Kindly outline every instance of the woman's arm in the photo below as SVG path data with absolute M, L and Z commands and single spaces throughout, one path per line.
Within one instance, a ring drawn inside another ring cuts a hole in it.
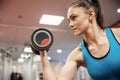
M 40 51 L 41 61 L 42 70 L 43 74 L 44 80 L 56 80 L 56 76 L 54 71 L 53 71 L 49 61 L 48 59 L 47 52 L 45 51 Z
M 48 61 L 47 57 L 47 53 L 44 51 L 45 52 L 40 52 L 41 58 L 41 62 L 43 73 L 44 79 L 47 80 L 73 80 L 77 70 L 80 65 L 83 65 L 83 60 L 81 52 L 82 51 L 78 48 L 77 48 L 73 50 L 69 56 L 65 64 L 60 71 L 58 75 L 56 75 L 52 69 L 52 68 L 49 61 Z
M 66 62 L 66 63 L 62 68 L 60 71 L 60 72 L 57 77 L 57 80 L 73 80 L 75 75 L 78 68 L 76 67 L 77 65 L 77 63 L 73 61 L 70 61 Z
M 77 71 L 80 66 L 84 66 L 85 68 L 85 64 L 83 59 L 81 46 L 80 46 L 76 48 L 70 53 L 70 54 L 67 59 L 65 66 L 63 66 L 63 69 L 62 67 L 60 74 L 59 72 L 58 79 L 56 80 L 73 80 L 75 75 Z M 62 78 L 63 77 L 65 78 Z

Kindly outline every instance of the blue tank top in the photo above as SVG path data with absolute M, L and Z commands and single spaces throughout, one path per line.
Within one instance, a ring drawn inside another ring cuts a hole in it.
M 83 39 L 82 44 L 82 52 L 84 60 L 85 61 L 86 67 L 88 71 L 88 72 L 93 79 L 94 80 L 120 80 L 120 43 L 118 43 L 117 39 L 115 37 L 110 28 L 106 28 L 105 31 L 106 32 L 110 47 L 108 52 L 104 57 L 98 58 L 93 57 L 90 53 Z

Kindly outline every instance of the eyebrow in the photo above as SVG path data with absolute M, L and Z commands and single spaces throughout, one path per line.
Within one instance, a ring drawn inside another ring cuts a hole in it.
M 72 14 L 66 19 L 70 19 L 73 15 L 74 17 L 74 14 Z
M 70 21 L 70 20 L 74 15 L 75 17 L 75 14 L 71 14 L 67 19 L 69 23 Z

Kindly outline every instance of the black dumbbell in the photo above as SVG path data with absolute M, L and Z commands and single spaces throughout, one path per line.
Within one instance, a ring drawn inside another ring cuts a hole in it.
M 43 51 L 44 50 L 48 51 L 51 46 L 53 43 L 53 37 L 52 33 L 48 30 L 44 28 L 40 28 L 40 29 L 35 30 L 32 34 L 30 42 L 31 48 L 34 53 L 38 55 L 39 55 L 39 51 Z

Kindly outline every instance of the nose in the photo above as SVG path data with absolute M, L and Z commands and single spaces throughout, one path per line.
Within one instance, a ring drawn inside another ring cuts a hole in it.
M 73 22 L 71 21 L 70 20 L 69 25 L 72 29 L 73 25 Z

